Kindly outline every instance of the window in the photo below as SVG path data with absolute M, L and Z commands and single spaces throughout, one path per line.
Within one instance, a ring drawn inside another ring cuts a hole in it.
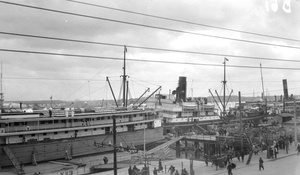
M 41 121 L 40 124 L 45 124 L 45 121 Z
M 54 123 L 58 123 L 58 120 L 54 120 Z
M 107 119 L 110 119 L 110 116 L 108 116 Z
M 66 123 L 66 120 L 61 120 L 61 123 Z
M 92 129 L 95 131 L 98 129 L 96 128 Z
M 74 122 L 78 122 L 78 119 L 74 119 Z
M 101 118 L 97 118 L 97 120 L 101 120 Z
M 32 137 L 36 136 L 34 135 L 36 134 L 31 134 Z
M 87 129 L 83 130 L 86 132 L 89 130 Z
M 48 133 L 43 133 L 44 136 L 48 135 L 46 134 Z
M 57 135 L 58 133 L 59 132 L 54 132 L 54 135 Z
M 19 122 L 15 122 L 14 125 L 15 126 L 19 126 Z
M 19 135 L 19 138 L 22 138 L 23 136 L 24 135 Z
M 75 132 L 78 132 L 78 130 L 75 130 Z
M 65 131 L 65 134 L 68 134 L 68 131 Z

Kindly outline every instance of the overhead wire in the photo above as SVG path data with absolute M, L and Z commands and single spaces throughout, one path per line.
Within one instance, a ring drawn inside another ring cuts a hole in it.
M 129 48 L 139 49 L 150 50 L 160 51 L 169 52 L 179 53 L 194 54 L 201 55 L 218 56 L 223 58 L 224 57 L 229 57 L 249 59 L 262 60 L 274 61 L 293 62 L 300 62 L 300 60 L 292 59 L 281 59 L 266 57 L 257 57 L 253 56 L 237 55 L 227 54 L 217 53 L 201 52 L 182 50 L 168 49 L 162 48 L 148 47 L 132 45 L 127 45 L 126 43 L 126 47 Z M 88 44 L 103 45 L 117 47 L 122 47 L 123 49 L 124 45 L 122 44 L 117 44 L 104 42 L 100 42 L 83 40 L 70 39 L 66 38 L 61 38 L 45 36 L 33 35 L 17 33 L 8 32 L 0 31 L 0 34 L 7 35 L 17 36 L 22 37 L 27 37 L 43 39 L 55 40 L 60 41 L 71 42 Z
M 241 33 L 259 36 L 271 38 L 286 40 L 291 41 L 300 42 L 300 40 L 296 39 L 289 38 L 283 37 L 279 37 L 277 36 L 264 34 L 260 33 L 252 32 L 241 30 L 216 26 L 205 24 L 182 20 L 166 17 L 155 15 L 148 14 L 134 11 L 127 10 L 111 7 L 106 6 L 102 5 L 84 2 L 73 0 L 66 0 L 66 1 L 74 3 L 82 4 L 90 6 L 96 7 L 113 10 L 137 15 L 149 17 L 153 18 L 160 19 L 182 23 L 189 24 L 211 28 L 223 30 L 227 30 L 228 31 Z
M 110 57 L 96 56 L 89 55 L 69 54 L 57 53 L 49 52 L 45 52 L 31 51 L 25 50 L 5 49 L 1 49 L 0 47 L 0 51 L 7 52 L 23 53 L 28 54 L 38 54 L 55 56 L 59 56 L 76 57 L 88 58 L 97 59 L 101 59 L 118 60 L 122 60 L 123 62 L 123 58 Z M 161 63 L 170 64 L 191 65 L 206 66 L 223 67 L 223 65 L 221 64 L 201 63 L 191 62 L 185 62 L 165 61 L 158 60 L 140 59 L 132 59 L 128 58 L 125 60 L 129 61 L 144 62 Z M 300 70 L 300 68 L 286 67 L 272 67 L 264 66 L 263 69 L 283 70 Z M 238 68 L 261 69 L 257 66 L 249 66 L 231 65 L 227 65 L 227 67 Z
M 131 22 L 118 20 L 106 18 L 99 17 L 83 14 L 75 13 L 52 9 L 33 6 L 17 3 L 8 2 L 4 1 L 0 1 L 0 3 L 12 5 L 40 10 L 51 12 L 59 13 L 69 15 L 82 17 L 100 20 L 118 23 L 143 27 L 168 31 L 179 33 L 189 34 L 194 35 L 209 37 L 221 39 L 243 42 L 254 44 L 266 45 L 271 46 L 281 47 L 295 49 L 300 49 L 300 47 L 293 46 L 287 45 L 283 45 L 271 43 L 262 42 L 249 40 L 233 38 L 206 34 L 201 33 L 191 32 L 180 30 L 162 27 L 150 25 L 142 24 Z
M 35 80 L 39 80 L 54 81 L 52 80 L 58 81 L 56 80 L 61 81 L 59 80 L 64 81 L 88 81 L 88 79 L 79 79 L 63 78 L 56 78 L 40 77 L 3 77 L 3 79 L 20 79 Z M 102 81 L 102 82 L 106 80 L 94 79 L 92 80 L 95 81 Z

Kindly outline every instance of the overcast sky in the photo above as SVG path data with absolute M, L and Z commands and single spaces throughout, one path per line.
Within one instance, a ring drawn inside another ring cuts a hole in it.
M 290 60 L 300 60 L 300 2 L 296 0 L 211 0 L 207 1 L 201 0 L 108 0 L 83 1 L 89 3 L 96 4 L 103 7 L 91 6 L 63 0 L 20 0 L 16 1 L 7 1 L 21 4 L 90 16 L 99 18 L 89 18 L 36 9 L 8 4 L 0 3 L 0 43 L 3 80 L 2 84 L 5 100 L 48 100 L 51 96 L 56 100 L 92 100 L 113 99 L 106 81 L 106 76 L 110 78 L 116 97 L 119 98 L 123 62 L 120 60 L 102 59 L 98 57 L 123 58 L 124 49 L 122 45 L 128 45 L 126 56 L 129 60 L 126 65 L 131 97 L 139 97 L 148 86 L 152 93 L 157 87 L 162 86 L 161 92 L 166 94 L 177 87 L 179 76 L 187 76 L 188 96 L 210 96 L 208 89 L 222 91 L 223 68 L 224 54 L 228 58 L 226 74 L 227 80 L 227 93 L 232 89 L 233 95 L 237 95 L 239 90 L 245 96 L 259 95 L 262 91 L 261 73 L 259 66 L 261 62 L 265 90 L 270 95 L 283 95 L 282 79 L 288 79 L 289 94 L 300 95 L 300 62 L 294 62 L 244 58 L 232 56 L 241 56 Z M 3 32 L 87 41 L 102 43 L 115 44 L 119 46 L 70 42 L 3 34 Z M 2 49 L 95 56 L 99 58 L 72 57 L 10 52 Z M 202 24 L 198 25 L 178 22 L 104 8 L 108 7 L 189 22 Z M 129 46 L 133 46 L 205 53 L 220 54 L 212 55 L 172 52 L 135 48 Z M 274 36 L 266 37 L 221 29 L 217 28 L 223 28 Z M 188 63 L 195 64 L 180 64 L 134 61 L 132 60 L 145 60 Z M 268 69 L 263 67 L 288 68 L 297 68 L 296 70 L 274 69 Z M 238 41 L 234 39 L 268 43 L 272 45 Z M 230 67 L 232 66 L 253 66 L 258 68 Z M 206 27 L 202 25 L 215 26 Z M 275 37 L 288 38 L 281 39 Z M 128 23 L 140 24 L 133 25 Z M 220 36 L 221 38 L 211 37 Z

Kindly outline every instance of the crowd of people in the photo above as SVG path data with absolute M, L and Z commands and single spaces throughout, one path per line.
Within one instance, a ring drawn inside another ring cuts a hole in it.
M 136 165 L 135 164 L 132 168 L 131 165 L 128 170 L 128 175 L 150 175 L 149 166 L 146 166 L 146 163 L 143 168 L 141 170 L 136 167 Z M 170 167 L 168 167 L 168 171 L 166 170 L 170 175 L 193 175 L 193 173 L 189 174 L 186 168 L 183 168 L 180 174 L 180 170 L 175 168 L 173 165 L 170 165 Z M 164 170 L 161 160 L 159 160 L 159 164 L 158 167 L 154 167 L 153 171 L 153 175 L 158 175 L 158 173 L 160 173 L 164 172 Z

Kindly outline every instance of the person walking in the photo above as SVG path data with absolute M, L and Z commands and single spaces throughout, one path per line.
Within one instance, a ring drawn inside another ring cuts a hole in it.
M 233 168 L 232 163 L 229 163 L 228 167 L 227 165 L 228 175 L 233 175 L 232 170 Z
M 236 156 L 239 162 L 240 162 L 240 152 L 238 150 L 236 153 Z
M 264 171 L 263 161 L 264 162 L 260 156 L 259 163 L 259 171 L 261 171 L 261 167 Z
M 153 175 L 157 175 L 158 173 L 157 168 L 156 170 L 156 166 L 153 171 Z
M 208 155 L 206 153 L 204 156 L 205 159 L 205 163 L 207 167 L 208 165 Z
M 278 150 L 276 146 L 274 146 L 274 151 L 275 159 L 277 159 Z
M 163 167 L 162 164 L 161 159 L 159 159 L 159 163 L 158 172 L 163 171 Z
M 170 170 L 170 175 L 174 175 L 173 174 L 175 171 L 175 167 L 171 165 L 169 169 L 168 168 L 168 173 Z
M 291 134 L 289 137 L 289 141 L 291 145 L 293 142 L 293 138 Z
M 128 175 L 132 175 L 132 170 L 131 165 L 128 170 Z
M 289 146 L 289 141 L 287 140 L 286 139 L 285 144 L 286 154 L 288 154 Z
M 242 150 L 240 154 L 242 161 L 243 163 L 244 161 L 244 152 Z
M 298 142 L 297 149 L 298 153 L 297 151 L 297 156 L 299 156 L 300 150 L 300 144 Z

